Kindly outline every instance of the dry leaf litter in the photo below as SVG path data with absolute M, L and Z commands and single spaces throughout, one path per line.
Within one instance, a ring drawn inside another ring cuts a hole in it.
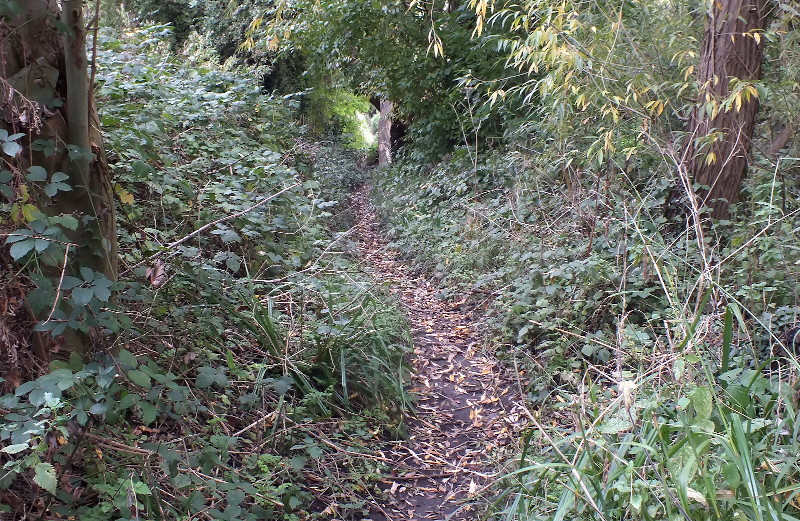
M 409 439 L 392 444 L 385 455 L 394 462 L 394 472 L 385 482 L 389 500 L 380 505 L 373 505 L 373 520 L 402 521 L 445 520 L 460 521 L 480 518 L 476 500 L 497 475 L 498 461 L 516 442 L 523 419 L 518 380 L 495 359 L 480 349 L 480 318 L 461 311 L 463 302 L 451 303 L 440 300 L 437 286 L 424 276 L 413 273 L 388 245 L 368 200 L 369 187 L 363 187 L 354 194 L 353 204 L 357 219 L 356 240 L 364 261 L 376 279 L 389 287 L 406 309 L 414 340 L 414 351 L 410 358 L 413 370 L 411 391 L 417 398 L 417 413 L 409 422 Z

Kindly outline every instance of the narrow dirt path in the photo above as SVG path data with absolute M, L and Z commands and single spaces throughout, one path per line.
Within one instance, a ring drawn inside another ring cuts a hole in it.
M 417 396 L 417 415 L 409 422 L 409 440 L 393 444 L 389 456 L 396 461 L 393 476 L 385 482 L 390 502 L 375 507 L 387 521 L 460 520 L 479 519 L 473 502 L 479 492 L 496 476 L 497 458 L 504 453 L 504 447 L 516 440 L 521 416 L 517 405 L 520 401 L 517 382 L 497 361 L 479 350 L 481 318 L 459 312 L 459 305 L 440 301 L 436 286 L 424 277 L 412 273 L 395 252 L 389 249 L 368 200 L 369 187 L 363 187 L 354 194 L 353 203 L 357 218 L 356 237 L 364 262 L 378 281 L 386 283 L 406 308 L 414 339 L 414 351 L 410 358 L 414 371 L 411 391 Z

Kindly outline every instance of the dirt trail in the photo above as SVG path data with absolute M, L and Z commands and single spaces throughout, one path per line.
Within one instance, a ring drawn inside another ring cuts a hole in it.
M 413 274 L 394 251 L 390 250 L 368 201 L 368 186 L 354 194 L 353 203 L 357 218 L 356 239 L 365 263 L 377 280 L 386 283 L 406 308 L 414 339 L 414 351 L 410 359 L 415 372 L 411 390 L 417 397 L 417 416 L 409 422 L 409 440 L 394 444 L 389 455 L 396 462 L 393 477 L 385 481 L 389 502 L 373 507 L 380 514 L 371 518 L 390 521 L 457 520 L 479 519 L 473 503 L 481 489 L 495 477 L 496 459 L 506 446 L 516 440 L 520 421 L 518 384 L 513 376 L 504 370 L 498 361 L 482 353 L 479 346 L 481 324 L 479 318 L 460 312 L 461 303 L 444 302 L 438 298 L 436 286 L 425 277 Z

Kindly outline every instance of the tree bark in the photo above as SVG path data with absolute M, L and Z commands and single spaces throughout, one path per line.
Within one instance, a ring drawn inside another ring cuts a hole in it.
M 14 170 L 22 178 L 29 167 L 35 165 L 45 167 L 49 176 L 58 171 L 66 173 L 72 191 L 61 191 L 52 199 L 40 192 L 37 202 L 40 210 L 50 215 L 70 214 L 81 222 L 76 231 L 67 230 L 67 235 L 77 250 L 67 271 L 82 265 L 115 281 L 118 273 L 116 222 L 112 184 L 103 148 L 98 116 L 88 81 L 85 26 L 82 0 L 63 0 L 61 9 L 55 0 L 27 0 L 20 14 L 0 20 L 0 89 L 3 95 L 0 101 L 0 127 L 10 134 L 21 133 L 27 134 L 19 142 L 24 148 L 15 158 L 7 158 L 5 167 Z M 70 30 L 67 34 L 61 33 L 52 22 L 58 17 Z M 46 152 L 31 145 L 37 142 L 50 142 L 53 148 Z M 77 351 L 86 348 L 73 339 L 68 347 Z
M 715 0 L 710 10 L 702 46 L 698 75 L 700 98 L 687 126 L 688 135 L 683 156 L 687 171 L 696 184 L 703 186 L 698 192 L 700 206 L 709 208 L 708 215 L 714 218 L 726 218 L 729 214 L 729 206 L 738 200 L 742 181 L 747 165 L 753 131 L 759 104 L 758 98 L 745 88 L 740 91 L 740 98 L 734 101 L 727 110 L 721 105 L 734 94 L 735 80 L 748 82 L 760 79 L 764 41 L 762 37 L 766 15 L 766 0 Z
M 391 116 L 393 105 L 391 101 L 380 100 L 380 113 L 378 127 L 378 164 L 383 165 L 390 164 L 392 160 L 391 145 L 391 129 L 392 125 Z

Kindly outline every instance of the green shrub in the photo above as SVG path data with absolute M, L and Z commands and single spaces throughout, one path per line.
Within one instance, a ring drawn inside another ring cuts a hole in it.
M 305 108 L 311 126 L 323 134 L 340 135 L 343 142 L 346 146 L 367 156 L 371 156 L 377 153 L 377 130 L 378 114 L 376 110 L 365 97 L 356 95 L 341 89 L 335 89 L 317 88 L 306 94 L 308 99 Z

